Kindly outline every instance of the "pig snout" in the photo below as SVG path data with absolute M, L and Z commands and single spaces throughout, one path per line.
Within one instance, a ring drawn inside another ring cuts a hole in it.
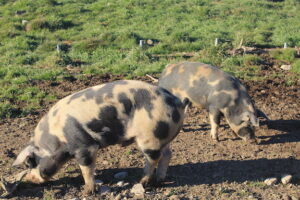
M 237 133 L 239 137 L 243 139 L 243 140 L 248 142 L 248 141 L 252 144 L 257 144 L 257 142 L 254 131 L 254 128 L 250 127 L 243 127 L 237 132 L 239 133 Z

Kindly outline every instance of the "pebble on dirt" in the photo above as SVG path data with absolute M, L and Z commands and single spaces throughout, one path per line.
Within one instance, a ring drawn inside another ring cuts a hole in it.
M 281 178 L 281 182 L 284 184 L 287 184 L 291 182 L 292 178 L 292 175 L 286 174 L 287 175 L 283 175 Z
M 95 180 L 95 184 L 99 186 L 103 185 L 104 182 L 101 180 L 97 180 L 99 179 Z
M 116 173 L 114 176 L 114 178 L 119 179 L 124 179 L 128 176 L 128 172 L 118 172 L 120 173 Z
M 173 195 L 168 198 L 171 200 L 180 200 L 180 197 L 177 195 Z
M 144 197 L 144 194 L 145 190 L 142 184 L 138 183 L 140 184 L 135 184 L 132 188 L 130 192 L 134 194 L 136 198 L 141 199 L 145 198 Z
M 111 191 L 111 188 L 107 186 L 100 186 L 99 190 L 101 194 L 108 193 Z
M 263 182 L 267 185 L 270 186 L 276 184 L 277 180 L 277 178 L 268 178 Z
M 287 71 L 291 70 L 291 65 L 281 65 L 281 67 L 280 68 L 284 70 L 288 70 Z

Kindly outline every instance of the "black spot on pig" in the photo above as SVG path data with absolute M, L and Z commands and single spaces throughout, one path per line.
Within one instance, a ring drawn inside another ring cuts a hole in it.
M 128 84 L 128 82 L 121 80 L 119 81 L 117 81 L 105 84 L 105 85 L 98 90 L 97 90 L 96 94 L 97 92 L 96 102 L 97 104 L 101 104 L 103 101 L 103 99 L 104 97 L 109 98 L 113 98 L 113 90 L 115 86 L 120 85 L 124 85 Z
M 85 96 L 85 98 L 90 99 L 94 98 L 96 94 L 96 93 L 92 88 L 88 88 L 86 89 L 76 93 L 71 96 L 68 102 L 68 104 L 72 101 L 74 100 L 82 97 Z
M 165 94 L 171 95 L 172 97 L 172 95 L 167 89 L 163 88 L 159 88 L 159 90 L 160 90 Z
M 121 121 L 118 117 L 117 109 L 113 106 L 106 106 L 102 108 L 101 108 L 98 119 L 94 119 L 87 123 L 87 127 L 92 131 L 98 134 L 99 137 L 105 141 L 105 143 L 110 145 L 118 143 L 120 137 L 124 135 L 124 126 Z
M 172 114 L 172 120 L 176 123 L 178 123 L 180 119 L 180 115 L 179 111 L 175 108 L 174 107 Z
M 26 161 L 25 162 L 26 166 L 29 168 L 35 168 L 38 164 L 36 161 L 36 157 L 34 156 L 36 156 L 33 152 L 33 155 L 28 157 Z
M 136 109 L 140 109 L 144 108 L 148 113 L 149 117 L 152 118 L 152 114 L 151 113 L 154 107 L 153 106 L 152 99 L 154 99 L 154 97 L 152 97 L 149 91 L 145 89 L 130 89 L 130 92 L 133 94 L 134 98 L 134 104 Z
M 65 137 L 66 137 L 68 144 L 67 144 L 69 148 L 71 153 L 74 153 L 77 149 L 86 148 L 92 145 L 96 144 L 96 142 L 83 127 L 81 123 L 77 121 L 77 119 L 71 116 L 68 116 L 63 129 Z
M 118 96 L 118 100 L 122 105 L 123 103 L 124 109 L 124 113 L 128 115 L 130 115 L 130 114 L 132 107 L 132 103 L 130 99 L 129 99 L 125 93 L 120 93 Z
M 162 121 L 158 121 L 160 122 L 157 122 L 154 132 L 155 137 L 157 137 L 159 139 L 166 139 L 168 137 L 169 127 L 168 123 Z
M 77 151 L 75 157 L 80 165 L 84 166 L 88 166 L 92 164 L 93 162 L 93 156 L 91 152 L 89 150 L 85 149 L 79 149 L 81 150 Z
M 74 100 L 83 97 L 84 95 L 87 100 L 96 98 L 96 102 L 99 104 L 103 102 L 103 97 L 106 96 L 109 98 L 112 98 L 113 96 L 112 92 L 114 87 L 117 85 L 124 85 L 129 84 L 125 81 L 119 80 L 121 81 L 116 81 L 114 82 L 105 84 L 104 86 L 97 90 L 92 89 L 94 88 L 89 88 L 76 93 L 71 96 L 68 102 L 68 104 L 72 101 Z
M 56 173 L 60 166 L 66 162 L 72 157 L 71 155 L 65 147 L 64 147 L 57 150 L 54 155 L 50 156 L 47 156 L 41 159 L 39 163 L 40 173 L 43 178 L 47 178 L 52 176 L 52 175 Z
M 156 150 L 146 149 L 145 148 L 144 153 L 149 156 L 152 160 L 156 160 L 160 157 L 161 153 L 160 150 Z

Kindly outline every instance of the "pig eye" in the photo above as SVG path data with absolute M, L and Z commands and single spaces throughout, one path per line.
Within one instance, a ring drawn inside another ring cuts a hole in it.
M 35 159 L 35 155 L 28 157 L 26 161 L 25 162 L 26 167 L 31 168 L 35 168 L 37 165 L 37 163 Z

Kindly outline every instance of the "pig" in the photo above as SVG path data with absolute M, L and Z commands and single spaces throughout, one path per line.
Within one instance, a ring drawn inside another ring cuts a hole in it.
M 29 171 L 25 177 L 25 181 L 31 182 L 39 184 L 48 180 L 69 160 L 74 158 L 78 162 L 85 182 L 84 191 L 84 195 L 89 195 L 95 192 L 95 182 L 94 178 L 96 154 L 98 149 L 116 144 L 127 145 L 135 141 L 143 153 L 146 159 L 143 177 L 140 182 L 145 185 L 161 181 L 165 178 L 171 155 L 169 144 L 177 135 L 181 128 L 184 116 L 184 109 L 188 104 L 188 100 L 181 101 L 165 89 L 141 81 L 129 80 L 121 80 L 96 86 L 83 90 L 59 100 L 39 122 L 29 143 L 19 154 L 13 164 L 15 166 L 24 163 L 29 167 Z M 156 174 L 153 173 L 157 166 Z
M 237 136 L 252 143 L 256 143 L 255 132 L 255 127 L 259 126 L 258 114 L 263 117 L 268 118 L 261 110 L 256 109 L 253 102 L 248 94 L 246 89 L 238 79 L 214 66 L 198 62 L 182 62 L 180 63 L 167 65 L 163 71 L 158 81 L 158 86 L 165 88 L 181 99 L 188 98 L 193 105 L 208 110 L 211 127 L 211 131 L 210 133 L 213 140 L 219 141 L 218 134 L 218 129 L 221 116 L 224 116 L 227 122 L 233 131 L 235 136 Z

